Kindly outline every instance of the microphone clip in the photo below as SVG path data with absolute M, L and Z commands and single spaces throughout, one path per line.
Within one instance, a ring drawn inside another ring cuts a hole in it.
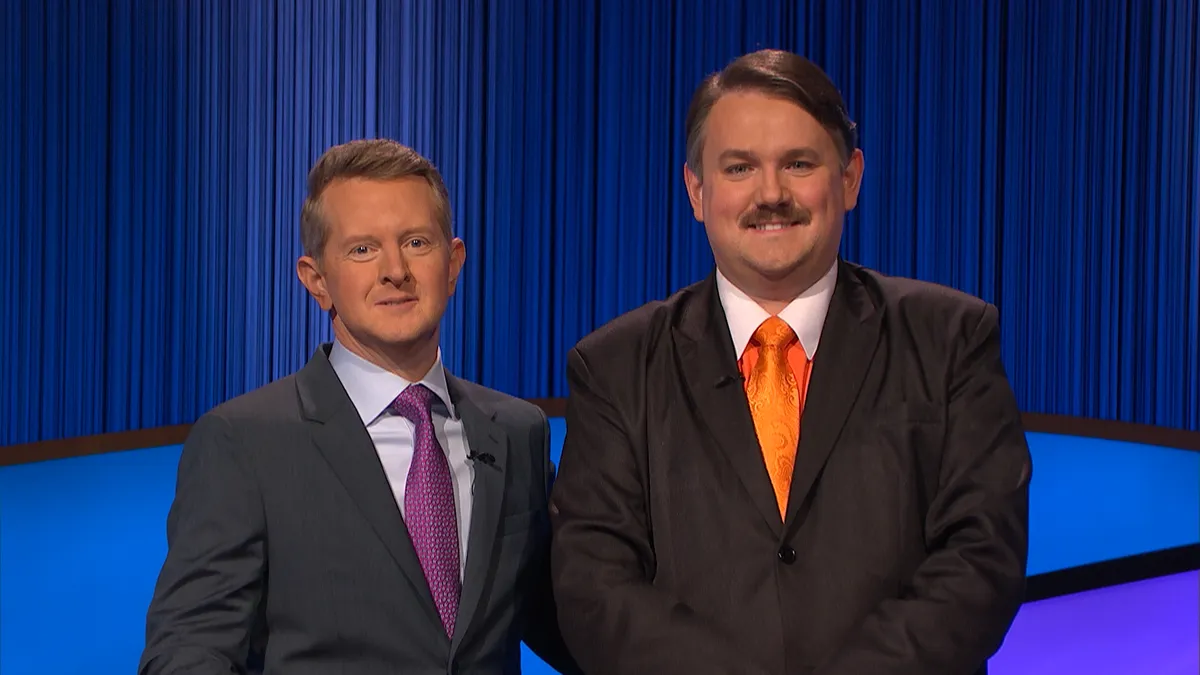
M 495 467 L 495 456 L 489 453 L 479 453 L 474 451 L 470 451 L 467 456 L 467 459 L 491 467 Z

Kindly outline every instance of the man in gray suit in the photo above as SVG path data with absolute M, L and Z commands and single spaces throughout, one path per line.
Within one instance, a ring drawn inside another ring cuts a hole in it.
M 169 549 L 148 614 L 147 643 L 139 670 L 143 675 L 239 673 L 254 670 L 291 675 L 417 673 L 506 674 L 519 672 L 521 640 L 561 672 L 576 671 L 560 640 L 549 589 L 547 496 L 552 479 L 546 417 L 533 405 L 457 378 L 444 371 L 439 346 L 439 324 L 464 262 L 464 243 L 451 235 L 449 199 L 439 172 L 415 151 L 390 141 L 373 139 L 332 147 L 311 169 L 301 221 L 304 254 L 296 264 L 300 281 L 332 319 L 335 342 L 321 346 L 301 371 L 219 406 L 195 423 L 180 460 L 177 490 L 167 523 Z

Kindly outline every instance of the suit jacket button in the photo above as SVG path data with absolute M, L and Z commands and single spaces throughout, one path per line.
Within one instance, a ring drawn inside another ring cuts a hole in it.
M 797 557 L 796 552 L 792 547 L 785 545 L 778 550 L 778 557 L 782 563 L 790 565 L 794 563 Z

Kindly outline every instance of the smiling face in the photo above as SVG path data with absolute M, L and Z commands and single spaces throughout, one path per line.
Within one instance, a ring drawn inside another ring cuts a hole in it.
M 751 91 L 735 91 L 722 95 L 713 105 L 703 128 L 702 177 L 685 166 L 685 181 L 695 217 L 704 224 L 718 269 L 737 287 L 761 302 L 788 302 L 821 278 L 836 261 L 845 213 L 856 205 L 863 166 L 862 151 L 854 150 L 844 162 L 832 134 L 801 106 L 787 100 Z
M 334 180 L 320 195 L 320 209 L 327 237 L 318 257 L 303 256 L 297 265 L 298 276 L 323 309 L 332 313 L 335 336 L 350 350 L 380 365 L 416 359 L 420 364 L 411 375 L 418 379 L 436 358 L 440 322 L 455 287 L 465 258 L 463 241 L 451 238 L 439 215 L 433 190 L 425 179 L 414 176 L 389 180 L 355 178 Z

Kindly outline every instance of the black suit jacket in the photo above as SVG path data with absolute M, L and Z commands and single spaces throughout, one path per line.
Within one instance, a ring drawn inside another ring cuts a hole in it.
M 139 672 L 148 675 L 246 672 L 255 662 L 268 673 L 311 674 L 479 673 L 492 675 L 518 673 L 521 639 L 551 663 L 568 672 L 573 668 L 559 640 L 549 588 L 547 503 L 552 470 L 549 460 L 549 429 L 543 412 L 533 405 L 448 375 L 448 386 L 472 452 L 494 458 L 490 464 L 476 463 L 472 517 L 460 607 L 453 639 L 446 634 L 372 441 L 328 360 L 325 344 L 302 371 L 217 407 L 198 421 L 186 441 L 179 466 L 177 492 L 168 519 L 168 552 L 148 614 L 147 641 Z
M 811 376 L 786 517 L 781 520 L 756 437 L 714 277 L 616 319 L 581 341 L 568 357 L 568 432 L 551 505 L 553 578 L 563 636 L 576 660 L 589 674 L 623 673 L 885 675 L 966 675 L 984 672 L 1022 602 L 1027 551 L 1027 488 L 1032 468 L 1017 406 L 1000 360 L 996 308 L 982 301 L 936 285 L 883 276 L 842 261 Z

